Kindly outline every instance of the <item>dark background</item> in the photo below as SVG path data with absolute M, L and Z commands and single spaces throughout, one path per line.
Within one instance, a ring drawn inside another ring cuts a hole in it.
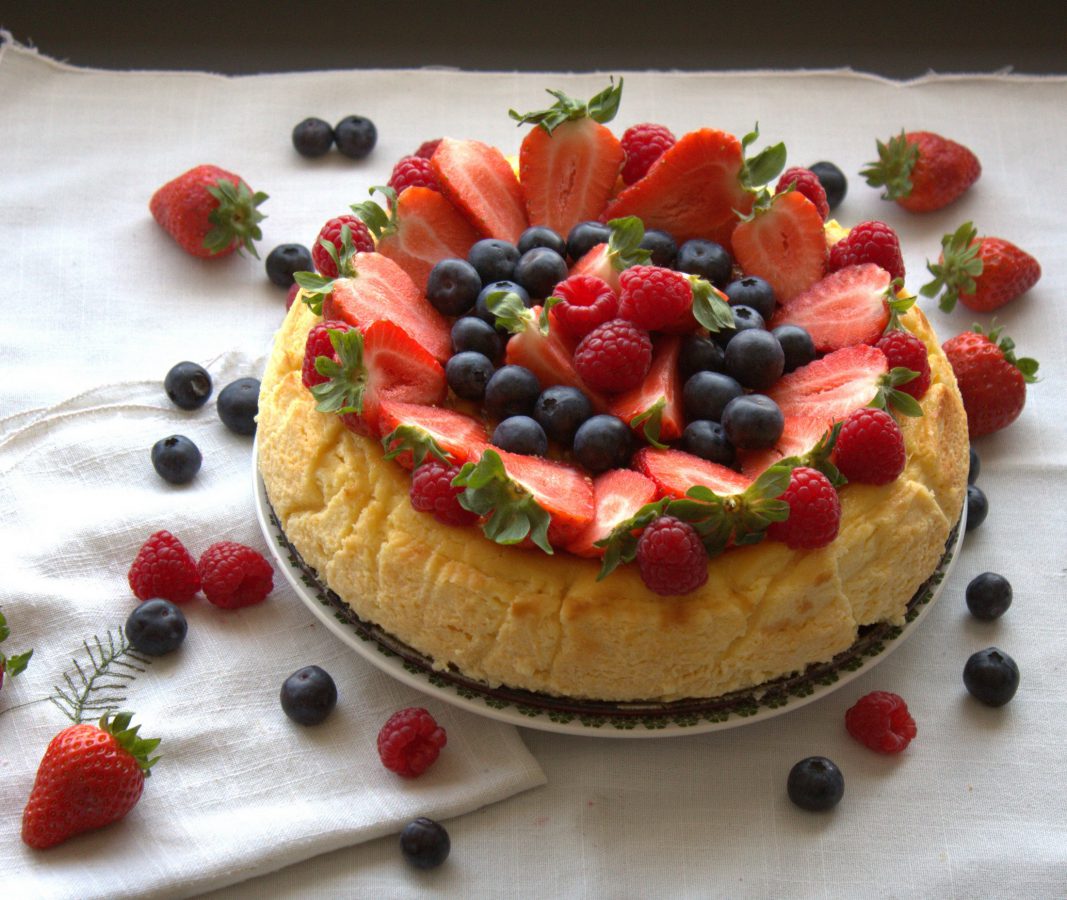
M 447 66 L 478 70 L 620 71 L 634 69 L 717 70 L 767 68 L 852 68 L 896 78 L 912 78 L 928 72 L 974 72 L 1067 73 L 1067 0 L 1006 3 L 870 0 L 797 3 L 763 0 L 734 3 L 606 0 L 596 3 L 525 0 L 489 2 L 391 2 L 387 0 L 305 3 L 145 2 L 60 2 L 56 0 L 0 0 L 0 23 L 17 41 L 38 47 L 42 53 L 82 66 L 113 68 L 194 69 L 240 74 L 315 69 Z

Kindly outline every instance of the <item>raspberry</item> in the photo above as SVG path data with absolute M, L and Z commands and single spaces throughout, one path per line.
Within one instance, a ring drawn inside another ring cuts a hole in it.
M 441 749 L 446 745 L 447 737 L 445 730 L 439 726 L 429 712 L 422 708 L 412 707 L 395 712 L 380 729 L 377 739 L 378 753 L 384 766 L 391 771 L 408 778 L 418 777 L 435 762 Z
M 676 595 L 689 593 L 703 585 L 708 579 L 708 558 L 704 545 L 693 526 L 672 516 L 661 516 L 653 521 L 642 533 L 637 543 L 636 557 L 642 580 L 649 589 L 660 595 Z
M 917 372 L 918 376 L 911 381 L 898 385 L 899 389 L 920 400 L 924 396 L 931 383 L 931 372 L 927 348 L 917 336 L 907 331 L 897 329 L 889 332 L 880 339 L 876 345 L 886 355 L 890 369 L 901 367 Z
M 584 382 L 593 389 L 608 392 L 620 392 L 635 387 L 642 382 L 650 367 L 652 355 L 652 344 L 648 333 L 640 330 L 630 322 L 622 319 L 615 319 L 598 326 L 582 339 L 574 353 L 573 362 L 576 370 Z
M 866 263 L 874 263 L 888 271 L 893 278 L 905 279 L 905 267 L 898 238 L 894 230 L 881 221 L 867 221 L 854 226 L 847 235 L 835 244 L 830 251 L 828 272 L 834 272 L 851 265 Z
M 432 157 L 439 144 L 441 143 L 441 137 L 423 142 L 416 150 L 413 155 L 417 157 L 428 159 Z
M 336 278 L 339 274 L 336 264 L 320 241 L 325 240 L 335 247 L 339 256 L 343 253 L 342 228 L 347 225 L 350 230 L 353 247 L 358 251 L 370 252 L 375 249 L 374 241 L 366 225 L 354 215 L 345 214 L 328 220 L 320 231 L 312 247 L 312 256 L 316 269 L 326 278 Z
M 459 472 L 459 468 L 437 460 L 430 460 L 422 464 L 413 472 L 409 494 L 412 505 L 415 509 L 424 512 L 430 512 L 440 523 L 452 525 L 471 525 L 479 518 L 476 514 L 462 507 L 458 501 L 459 495 L 463 493 L 463 488 L 452 486 L 452 481 Z
M 877 752 L 890 754 L 902 752 L 917 734 L 917 728 L 904 700 L 893 692 L 875 691 L 863 696 L 846 712 L 845 723 L 849 734 L 870 749 Z
M 320 356 L 325 356 L 337 361 L 337 356 L 328 333 L 330 329 L 342 331 L 346 331 L 350 329 L 347 323 L 335 320 L 328 320 L 316 324 L 309 331 L 305 345 L 305 353 L 302 368 L 302 382 L 305 387 L 309 388 L 327 381 L 327 377 L 320 374 L 315 368 L 315 360 Z
M 560 298 L 561 302 L 552 307 L 552 315 L 555 322 L 565 335 L 575 340 L 580 340 L 596 327 L 617 317 L 618 299 L 610 286 L 603 279 L 588 275 L 573 275 L 556 285 L 552 295 Z
M 840 501 L 836 491 L 827 477 L 817 470 L 802 465 L 793 469 L 788 488 L 779 498 L 786 501 L 790 508 L 789 516 L 785 521 L 773 522 L 767 529 L 768 538 L 785 542 L 791 549 L 816 549 L 827 545 L 836 537 L 840 522 Z
M 880 485 L 890 483 L 900 475 L 905 465 L 905 450 L 903 434 L 893 416 L 881 409 L 867 407 L 856 410 L 847 416 L 843 422 L 833 453 L 833 462 L 848 480 L 865 484 Z
M 672 270 L 655 266 L 639 265 L 627 269 L 619 275 L 620 287 L 619 317 L 628 320 L 640 328 L 653 331 L 678 323 L 692 307 L 692 289 L 686 276 Z
M 220 607 L 232 609 L 256 604 L 264 600 L 273 588 L 273 570 L 269 562 L 254 549 L 229 540 L 212 544 L 201 556 L 197 565 L 204 593 L 210 603 Z
M 809 169 L 801 167 L 793 167 L 785 171 L 780 177 L 775 189 L 776 194 L 784 191 L 790 184 L 794 185 L 794 189 L 809 199 L 816 207 L 824 221 L 829 215 L 830 209 L 825 190 L 817 175 Z
M 201 587 L 201 579 L 198 573 L 196 562 L 179 540 L 166 530 L 160 530 L 150 536 L 137 553 L 128 574 L 129 584 L 134 594 L 141 600 L 160 598 L 176 603 L 182 603 L 191 600 Z
M 630 127 L 623 134 L 620 141 L 627 156 L 621 173 L 624 183 L 629 185 L 643 177 L 658 158 L 675 143 L 675 137 L 669 129 L 661 125 L 649 123 L 642 123 Z
M 431 167 L 428 158 L 416 155 L 401 158 L 393 168 L 388 184 L 398 195 L 408 187 L 416 186 L 439 190 L 439 185 Z

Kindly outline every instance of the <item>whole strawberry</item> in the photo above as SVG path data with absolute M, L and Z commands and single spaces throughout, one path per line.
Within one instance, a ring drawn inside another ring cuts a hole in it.
M 149 204 L 152 215 L 168 234 L 189 254 L 203 258 L 214 258 L 226 256 L 240 249 L 247 249 L 254 257 L 259 258 L 254 243 L 263 236 L 258 223 L 265 217 L 256 209 L 267 197 L 266 193 L 252 191 L 246 183 L 236 175 L 213 165 L 199 165 L 162 186 L 154 193 Z
M 978 237 L 972 222 L 965 222 L 954 232 L 942 238 L 942 251 L 938 263 L 928 263 L 927 267 L 934 278 L 919 290 L 924 296 L 934 297 L 941 293 L 939 305 L 943 311 L 952 311 L 957 301 L 973 311 L 988 312 L 995 310 L 1024 294 L 1041 278 L 1041 267 L 1035 258 L 1012 243 L 997 237 Z
M 981 175 L 981 165 L 974 153 L 965 146 L 931 132 L 921 131 L 903 132 L 886 143 L 877 141 L 878 159 L 860 172 L 870 186 L 884 187 L 883 198 L 893 200 L 906 210 L 913 212 L 928 212 L 943 208 L 958 199 Z
M 1011 424 L 1020 414 L 1025 404 L 1026 384 L 1035 381 L 1039 362 L 1029 358 L 1017 358 L 1014 354 L 1014 342 L 1008 337 L 1000 338 L 1000 329 L 993 329 L 987 334 L 976 324 L 972 330 L 953 337 L 943 344 L 943 349 L 954 371 L 962 397 L 968 421 L 969 436 L 972 440 L 999 430 Z
M 55 736 L 49 744 L 42 759 L 23 815 L 22 840 L 36 850 L 51 847 L 83 832 L 97 829 L 123 818 L 136 804 L 142 793 L 145 779 L 158 758 L 148 758 L 159 744 L 159 739 L 144 739 L 137 735 L 140 726 L 129 727 L 132 714 L 124 712 L 111 717 L 109 712 L 101 718 L 99 725 L 77 724 L 68 727 Z

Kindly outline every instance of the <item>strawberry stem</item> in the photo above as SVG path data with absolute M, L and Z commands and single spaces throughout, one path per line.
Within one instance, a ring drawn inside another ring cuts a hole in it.
M 613 77 L 608 87 L 595 95 L 585 104 L 558 90 L 546 89 L 547 93 L 556 98 L 556 103 L 547 109 L 523 113 L 510 108 L 509 116 L 519 124 L 536 124 L 550 134 L 560 125 L 565 122 L 588 117 L 601 124 L 605 124 L 615 118 L 619 107 L 623 85 L 623 77 L 616 86 Z

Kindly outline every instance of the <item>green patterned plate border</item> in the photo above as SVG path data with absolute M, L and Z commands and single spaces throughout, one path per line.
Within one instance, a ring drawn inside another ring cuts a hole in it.
M 254 470 L 254 494 L 257 519 L 276 562 L 299 597 L 330 631 L 370 663 L 411 687 L 466 710 L 523 727 L 575 735 L 631 738 L 675 736 L 721 730 L 765 719 L 790 711 L 833 692 L 888 655 L 928 612 L 953 566 L 965 528 L 966 509 L 946 542 L 946 549 L 936 569 L 916 592 L 908 606 L 903 626 L 881 623 L 861 628 L 857 641 L 830 661 L 752 688 L 712 698 L 696 698 L 665 702 L 608 702 L 564 698 L 501 686 L 495 687 L 467 678 L 454 669 L 434 670 L 431 660 L 370 622 L 360 619 L 333 591 L 323 585 L 287 539 L 271 508 L 261 476 Z

